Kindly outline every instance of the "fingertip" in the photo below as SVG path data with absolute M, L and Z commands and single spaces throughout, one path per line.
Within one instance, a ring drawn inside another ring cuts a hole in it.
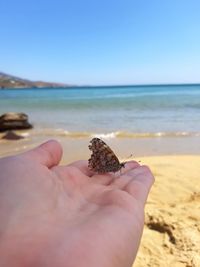
M 139 162 L 134 160 L 132 160 L 125 163 L 130 167 L 128 168 L 135 168 L 139 166 L 141 166 Z
M 125 163 L 125 167 L 121 169 L 121 173 L 122 175 L 128 172 L 133 169 L 134 169 L 140 166 L 140 164 L 136 161 L 132 160 L 130 161 L 129 161 Z
M 155 181 L 155 177 L 152 172 L 152 171 L 148 165 L 141 165 L 141 167 L 143 171 L 149 179 L 148 178 L 150 185 L 151 187 L 153 185 Z
M 38 162 L 50 168 L 58 164 L 60 161 L 62 157 L 62 153 L 63 153 L 61 144 L 58 141 L 54 140 L 48 140 L 48 141 L 31 150 L 21 154 L 21 156 L 34 161 Z
M 52 150 L 52 149 L 56 151 L 56 153 L 60 154 L 62 157 L 63 149 L 62 151 L 62 147 L 60 143 L 59 141 L 58 143 L 58 141 L 54 139 L 51 139 L 45 142 L 38 146 L 48 150 Z
M 126 187 L 124 190 L 128 192 L 142 203 L 145 204 L 146 201 L 150 190 L 153 184 L 155 179 L 153 174 L 148 166 L 144 165 L 143 165 L 135 169 L 131 170 L 130 170 L 129 174 L 133 177 L 129 184 L 128 183 Z
M 47 153 L 48 158 L 48 162 L 46 162 L 48 167 L 51 167 L 57 165 L 60 161 L 62 157 L 63 151 L 61 144 L 56 140 L 55 139 L 51 139 L 44 143 L 39 146 L 39 148 L 44 149 Z

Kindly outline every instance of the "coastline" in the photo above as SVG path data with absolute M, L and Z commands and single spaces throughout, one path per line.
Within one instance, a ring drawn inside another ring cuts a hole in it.
M 59 129 L 32 129 L 30 130 L 13 131 L 24 138 L 20 140 L 16 141 L 2 139 L 5 133 L 0 133 L 0 157 L 6 156 L 23 152 L 36 146 L 50 139 L 54 139 L 60 142 L 63 148 L 63 158 L 62 162 L 67 163 L 81 159 L 88 159 L 90 154 L 88 147 L 90 140 L 95 136 L 103 139 L 113 150 L 120 159 L 124 162 L 131 155 L 137 158 L 148 156 L 171 155 L 200 155 L 199 145 L 200 141 L 200 135 L 190 135 L 165 136 L 153 135 L 134 136 L 130 138 L 121 136 L 117 137 L 111 133 L 112 134 L 103 134 L 89 135 L 83 132 L 81 134 L 78 132 L 72 133 Z
M 200 181 L 199 177 L 200 169 L 200 154 L 197 148 L 199 143 L 200 137 L 175 137 L 171 138 L 161 137 L 162 138 L 112 138 L 105 140 L 120 158 L 123 162 L 128 158 L 130 154 L 134 155 L 133 159 L 140 160 L 142 164 L 149 165 L 155 177 L 155 183 L 150 193 L 145 210 L 145 223 L 144 232 L 136 261 L 133 267 L 147 267 L 151 266 L 168 267 L 172 266 L 177 267 L 183 267 L 190 266 L 197 267 L 200 261 L 199 251 L 200 237 L 200 229 L 199 225 L 200 217 Z M 56 139 L 63 145 L 63 158 L 60 164 L 66 164 L 72 161 L 80 159 L 88 159 L 90 155 L 88 144 L 91 138 L 85 137 L 79 137 L 75 138 L 57 135 L 31 134 L 31 131 L 15 131 L 25 136 L 25 138 L 17 141 L 11 141 L 0 139 L 0 157 L 16 154 L 32 148 L 49 139 Z

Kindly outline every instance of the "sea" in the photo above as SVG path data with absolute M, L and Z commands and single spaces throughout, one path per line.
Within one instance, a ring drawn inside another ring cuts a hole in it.
M 49 133 L 53 131 L 58 135 L 67 136 L 77 138 L 83 137 L 98 136 L 104 138 L 133 138 L 183 136 L 200 136 L 200 85 L 146 85 L 144 86 L 80 87 L 66 88 L 57 88 L 9 89 L 0 90 L 0 114 L 8 112 L 21 112 L 25 113 L 29 116 L 29 120 L 38 132 Z

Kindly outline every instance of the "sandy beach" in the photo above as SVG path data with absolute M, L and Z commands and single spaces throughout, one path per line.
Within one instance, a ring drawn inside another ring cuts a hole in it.
M 199 223 L 200 219 L 200 163 L 200 156 L 196 151 L 195 155 L 183 155 L 182 152 L 187 150 L 189 146 L 185 139 L 181 140 L 172 140 L 165 145 L 161 140 L 128 140 L 117 139 L 113 140 L 108 140 L 108 142 L 117 154 L 123 157 L 128 157 L 135 148 L 136 160 L 140 160 L 142 164 L 149 165 L 155 176 L 155 183 L 149 196 L 145 211 L 146 221 L 142 241 L 134 267 L 200 267 L 200 227 Z M 81 158 L 88 159 L 89 155 L 88 144 L 89 138 L 71 138 L 59 137 L 58 139 L 61 143 L 64 149 L 62 165 Z M 0 157 L 22 152 L 35 146 L 48 139 L 52 138 L 52 136 L 33 136 L 17 141 L 0 140 Z M 173 148 L 174 143 L 187 144 L 185 149 L 179 151 L 177 146 Z M 164 149 L 159 149 L 159 145 L 163 145 Z M 146 151 L 149 156 L 144 156 L 146 146 Z M 192 140 L 190 146 L 195 144 Z M 176 150 L 180 152 L 175 156 Z M 168 151 L 170 154 L 163 154 Z M 140 150 L 136 143 L 140 145 Z M 198 143 L 196 143 L 195 147 L 198 147 Z M 192 150 L 187 151 L 192 152 Z
M 152 189 L 147 203 L 145 212 L 146 220 L 142 241 L 134 267 L 152 267 L 156 266 L 163 267 L 196 267 L 200 266 L 200 184 L 199 174 L 200 172 L 200 156 L 183 155 L 177 156 L 164 156 L 146 157 L 142 160 L 150 166 L 155 176 L 155 183 Z
M 200 74 L 200 1 L 57 1 L 32 1 L 27 5 L 25 1 L 1 1 L 0 31 L 2 39 L 0 48 L 0 158 L 19 154 L 32 149 L 49 140 L 57 140 L 64 149 L 60 165 L 66 165 L 78 160 L 89 160 L 91 152 L 88 147 L 91 140 L 95 137 L 102 139 L 115 153 L 122 166 L 129 160 L 136 160 L 142 165 L 148 165 L 156 178 L 145 207 L 145 219 L 143 235 L 136 259 L 132 267 L 200 267 Z M 49 232 L 45 217 L 40 216 L 41 228 L 36 227 L 41 238 L 32 243 L 41 249 L 44 243 L 52 251 L 53 244 L 48 242 Z M 53 251 L 52 258 L 59 256 L 59 264 L 62 264 L 62 258 L 65 252 L 59 239 L 59 232 L 52 230 L 52 240 L 56 240 L 56 245 L 59 249 L 58 254 Z M 6 195 L 12 213 L 14 200 L 22 196 L 11 191 L 13 198 L 8 197 L 8 190 L 0 187 Z M 52 223 L 60 216 L 62 226 L 66 218 L 59 212 L 63 206 L 59 195 L 58 202 L 61 207 L 53 218 Z M 30 246 L 30 251 L 22 261 L 26 263 L 31 255 L 37 263 L 37 251 Z M 14 228 L 21 214 L 21 208 L 13 220 L 8 221 Z M 112 159 L 110 153 L 100 154 L 99 159 L 106 163 L 105 154 Z M 31 209 L 30 217 L 25 214 L 25 222 L 38 213 Z M 97 161 L 95 156 L 99 151 L 99 147 L 93 153 L 92 161 Z M 16 264 L 21 255 L 13 254 Z M 0 202 L 2 213 L 8 209 Z M 42 207 L 46 212 L 45 201 L 40 201 Z M 77 231 L 72 237 L 75 245 L 77 235 Z M 37 197 L 37 195 L 30 189 L 30 196 Z M 124 250 L 119 234 L 115 232 Z M 29 193 L 25 185 L 22 192 Z M 3 245 L 7 235 L 7 231 L 3 236 Z M 2 166 L 0 173 L 7 173 Z M 52 201 L 52 194 L 46 193 L 49 197 Z M 20 190 L 24 182 L 19 182 Z M 28 235 L 27 240 L 31 240 L 32 235 Z M 99 235 L 103 234 L 100 226 Z M 34 179 L 33 185 L 38 189 Z M 29 225 L 25 224 L 25 231 Z M 98 242 L 93 238 L 94 244 Z

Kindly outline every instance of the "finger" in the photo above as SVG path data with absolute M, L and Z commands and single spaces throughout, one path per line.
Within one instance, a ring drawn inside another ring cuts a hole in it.
M 37 162 L 50 168 L 56 165 L 60 162 L 62 155 L 62 148 L 60 144 L 56 141 L 54 140 L 50 140 L 31 150 L 20 155 L 21 156 L 29 159 L 33 161 L 37 161 Z
M 125 167 L 120 170 L 121 171 L 120 176 L 128 172 L 133 169 L 137 168 L 137 167 L 141 165 L 136 161 L 129 161 L 125 163 Z
M 68 164 L 68 166 L 72 166 L 78 168 L 81 172 L 90 177 L 95 174 L 88 168 L 88 161 L 84 160 L 81 160 Z
M 132 179 L 124 186 L 123 190 L 127 192 L 133 196 L 133 197 L 139 201 L 144 205 L 147 199 L 150 189 L 153 184 L 154 180 L 154 177 L 152 173 L 148 167 L 146 166 L 142 166 L 132 171 L 131 170 L 132 175 Z
M 92 180 L 96 183 L 104 185 L 112 185 L 119 180 L 121 176 L 125 174 L 132 169 L 137 168 L 135 167 L 140 166 L 138 165 L 140 164 L 135 161 L 130 161 L 125 164 L 125 168 L 122 170 L 121 168 L 121 172 L 120 174 L 116 173 L 108 173 L 100 175 L 101 174 L 97 174 L 92 177 Z M 123 180 L 123 185 L 121 186 L 124 186 L 124 182 Z M 119 186 L 117 185 L 116 185 L 117 187 Z
M 93 178 L 90 181 L 90 182 L 98 184 L 106 185 L 110 184 L 110 182 L 114 179 L 112 174 L 107 174 L 103 175 L 99 174 L 94 174 L 88 167 L 88 161 L 82 160 L 71 163 L 71 164 L 67 165 L 70 167 L 75 167 L 79 169 L 83 174 L 88 175 L 86 176 Z
M 104 185 L 108 185 L 112 184 L 116 177 L 115 178 L 115 174 L 109 173 L 107 174 L 96 174 L 92 176 L 91 181 L 92 182 L 98 184 Z
M 125 175 L 119 176 L 117 177 L 110 182 L 110 186 L 113 188 L 122 189 L 133 179 L 132 175 L 124 174 Z
M 129 183 L 132 178 L 132 173 L 131 171 L 135 170 L 141 165 L 138 162 L 134 161 L 129 161 L 131 162 L 127 162 L 125 166 L 125 170 L 120 175 L 115 178 L 117 179 L 113 179 L 113 183 L 111 185 L 115 187 L 116 188 L 121 189 L 128 183 Z

